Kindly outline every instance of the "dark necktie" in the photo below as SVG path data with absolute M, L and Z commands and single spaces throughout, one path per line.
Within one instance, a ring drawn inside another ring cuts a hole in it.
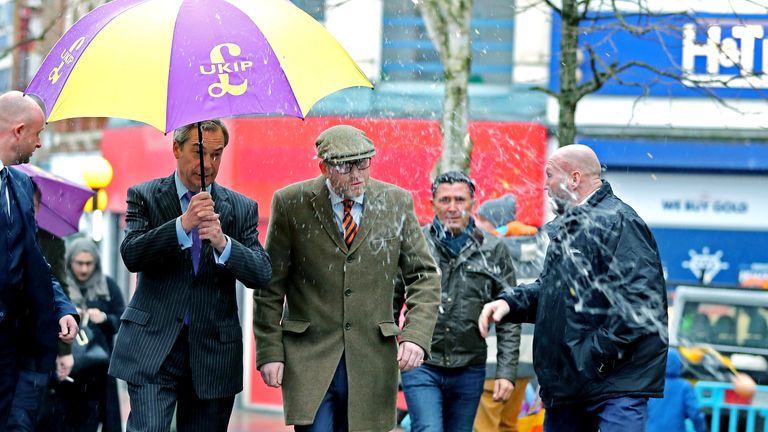
M 2 220 L 7 220 L 9 224 L 10 222 L 9 203 L 7 195 L 9 192 L 8 186 L 8 182 L 10 181 L 8 173 L 8 168 L 4 167 L 0 172 L 0 208 L 2 212 Z
M 192 245 L 190 251 L 192 259 L 194 270 L 197 274 L 199 265 L 201 248 L 202 244 L 199 236 L 199 232 L 197 227 L 191 231 L 192 241 Z M 185 195 L 189 203 L 191 203 L 191 200 L 195 193 L 188 191 Z
M 358 230 L 358 226 L 353 217 L 351 211 L 355 201 L 347 199 L 343 201 L 344 208 L 343 217 L 343 221 L 344 239 L 347 246 L 350 247 L 356 235 Z

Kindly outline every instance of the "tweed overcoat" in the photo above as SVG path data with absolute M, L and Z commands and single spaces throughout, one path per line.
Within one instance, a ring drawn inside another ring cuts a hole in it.
M 287 187 L 275 193 L 265 247 L 273 260 L 273 277 L 267 288 L 254 290 L 254 328 L 256 339 L 257 367 L 269 362 L 285 362 L 282 386 L 286 424 L 311 424 L 343 354 L 346 360 L 349 387 L 348 422 L 350 431 L 387 431 L 395 428 L 396 418 L 395 402 L 398 382 L 397 340 L 414 342 L 429 352 L 439 303 L 440 281 L 438 271 L 416 219 L 411 195 L 403 189 L 371 179 L 365 194 L 360 228 L 351 246 L 347 248 L 334 217 L 326 181 L 323 176 Z M 392 310 L 395 283 L 401 270 L 406 284 L 406 302 L 408 310 L 402 332 L 393 319 Z

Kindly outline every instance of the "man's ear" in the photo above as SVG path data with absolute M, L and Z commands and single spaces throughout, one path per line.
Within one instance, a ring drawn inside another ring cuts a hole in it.
M 318 164 L 318 166 L 321 172 L 324 176 L 328 177 L 328 168 L 324 162 L 323 160 L 320 160 Z
M 19 123 L 13 127 L 12 132 L 17 139 L 20 138 L 21 135 L 25 127 L 25 125 L 22 121 L 21 123 Z
M 177 159 L 178 160 L 181 156 L 182 152 L 182 148 L 179 144 L 174 141 L 173 144 L 173 151 L 175 159 Z
M 580 183 L 581 175 L 580 171 L 573 171 L 571 174 L 570 185 L 572 189 L 576 189 Z

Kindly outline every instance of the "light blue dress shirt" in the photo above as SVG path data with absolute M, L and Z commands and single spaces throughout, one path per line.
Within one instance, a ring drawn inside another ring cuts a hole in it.
M 185 232 L 181 220 L 181 215 L 176 220 L 175 224 L 178 242 L 182 250 L 192 247 L 192 239 L 191 232 L 189 233 Z M 177 171 L 174 176 L 176 191 L 180 201 L 182 213 L 186 212 L 189 204 L 189 201 L 186 196 L 188 190 L 181 181 Z M 227 243 L 220 256 L 214 247 L 213 250 L 214 260 L 216 264 L 223 266 L 226 264 L 231 252 L 231 241 L 229 236 L 224 235 L 227 239 Z M 210 191 L 210 184 L 206 189 L 206 191 Z
M 328 179 L 326 179 L 326 185 L 329 191 L 330 198 L 335 220 L 340 231 L 343 237 L 345 231 L 343 227 L 344 198 L 335 193 Z M 353 206 L 351 210 L 352 216 L 359 228 L 361 222 L 363 210 L 364 193 L 359 196 L 352 199 L 354 202 Z

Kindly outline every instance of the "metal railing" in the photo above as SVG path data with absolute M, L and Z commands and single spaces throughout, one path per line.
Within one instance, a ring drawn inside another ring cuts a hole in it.
M 710 410 L 712 415 L 710 431 L 719 432 L 722 420 L 727 418 L 729 432 L 745 431 L 743 432 L 768 431 L 768 386 L 757 386 L 757 392 L 750 398 L 745 398 L 738 395 L 734 392 L 732 383 L 700 381 L 695 384 L 695 393 L 701 409 Z M 762 421 L 762 429 L 755 429 L 759 425 Z

